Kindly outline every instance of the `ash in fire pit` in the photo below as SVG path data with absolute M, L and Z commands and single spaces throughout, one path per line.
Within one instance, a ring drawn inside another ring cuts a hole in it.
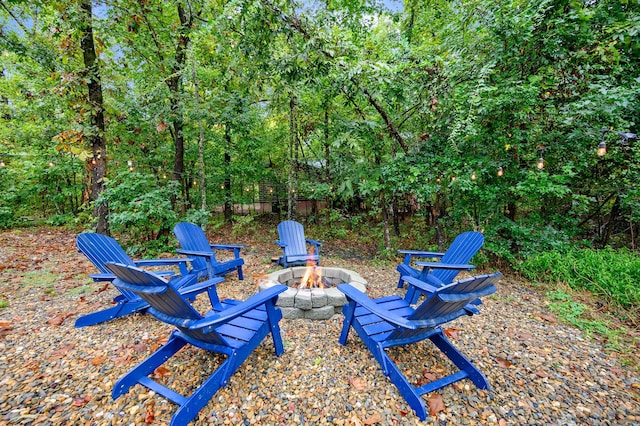
M 366 291 L 366 281 L 356 272 L 342 268 L 310 266 L 290 268 L 274 272 L 267 275 L 266 279 L 261 279 L 258 286 L 260 291 L 279 283 L 287 285 L 289 289 L 279 295 L 277 304 L 281 309 L 284 317 L 290 319 L 304 318 L 311 319 L 329 319 L 335 314 L 341 312 L 342 305 L 347 302 L 344 294 L 335 288 L 338 284 L 350 283 L 362 291 Z M 325 285 L 325 288 L 310 288 L 309 285 Z M 305 280 L 305 275 L 315 275 L 321 278 L 312 277 Z

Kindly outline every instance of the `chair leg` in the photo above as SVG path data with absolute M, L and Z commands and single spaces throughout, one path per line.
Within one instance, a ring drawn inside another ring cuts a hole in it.
M 146 377 L 166 361 L 183 347 L 185 346 L 187 342 L 176 337 L 174 332 L 170 337 L 168 342 L 137 366 L 130 371 L 116 383 L 112 391 L 112 398 L 115 399 L 128 391 L 128 389 L 138 383 L 140 378 Z
M 145 302 L 141 300 L 137 301 L 121 301 L 116 305 L 110 308 L 96 312 L 90 313 L 78 318 L 75 323 L 75 327 L 77 328 L 94 325 L 136 312 L 143 312 L 150 306 Z
M 380 348 L 379 352 L 381 357 L 380 361 L 382 369 L 396 387 L 412 409 L 414 410 L 421 421 L 425 420 L 427 416 L 427 411 L 425 403 L 421 397 L 399 369 L 393 362 L 384 350 Z
M 480 389 L 489 389 L 489 383 L 485 376 L 481 373 L 479 369 L 474 365 L 456 348 L 452 344 L 445 336 L 442 330 L 428 338 L 458 367 L 458 369 L 467 373 L 469 379 Z
M 351 302 L 344 305 L 342 310 L 344 315 L 343 326 L 339 340 L 342 345 L 346 345 L 349 331 L 352 325 L 354 317 L 355 311 L 355 302 Z
M 243 280 L 244 279 L 243 276 L 242 266 L 238 266 L 237 269 L 238 274 L 238 278 L 239 280 Z

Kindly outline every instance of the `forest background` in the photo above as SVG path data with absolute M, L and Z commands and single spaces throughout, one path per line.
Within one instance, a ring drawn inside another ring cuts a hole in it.
M 372 241 L 381 257 L 395 255 L 395 248 L 443 248 L 459 232 L 472 229 L 483 231 L 487 242 L 477 263 L 517 269 L 529 278 L 584 288 L 625 310 L 624 319 L 637 326 L 640 273 L 637 239 L 640 219 L 640 143 L 637 139 L 640 104 L 640 2 L 631 0 L 469 1 L 442 0 L 372 1 L 201 0 L 168 2 L 154 0 L 58 1 L 0 0 L 0 228 L 42 223 L 78 226 L 116 235 L 133 252 L 159 252 L 172 245 L 171 228 L 181 219 L 213 228 L 232 223 L 235 230 L 248 230 L 259 217 L 304 218 L 325 238 Z M 561 289 L 551 295 L 575 313 L 575 304 Z M 606 145 L 606 155 L 595 155 L 599 145 Z

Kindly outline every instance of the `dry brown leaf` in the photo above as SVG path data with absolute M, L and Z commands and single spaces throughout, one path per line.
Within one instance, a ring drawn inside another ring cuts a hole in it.
M 92 397 L 88 396 L 84 396 L 86 397 L 78 397 L 74 398 L 73 402 L 73 406 L 80 407 L 84 405 L 90 401 Z
M 459 337 L 458 331 L 462 329 L 451 327 L 453 328 L 448 328 L 444 329 L 444 332 L 446 336 L 451 338 L 456 339 Z
M 499 425 L 500 426 L 507 426 L 508 423 L 507 423 L 505 419 L 501 418 L 498 423 Z
M 94 366 L 96 366 L 100 365 L 106 360 L 106 356 L 96 356 L 91 360 L 91 364 Z
M 53 355 L 58 358 L 64 357 L 68 352 L 75 348 L 75 344 L 73 343 L 69 343 L 62 346 L 55 351 L 54 351 Z
M 503 368 L 507 368 L 511 366 L 512 366 L 512 362 L 504 358 L 500 357 L 496 357 L 496 361 L 498 365 L 499 366 Z
M 154 378 L 159 379 L 171 375 L 171 373 L 169 369 L 161 365 L 154 370 Z
M 47 324 L 59 326 L 69 317 L 73 315 L 73 313 L 61 313 L 47 321 Z
M 377 412 L 365 419 L 364 419 L 363 423 L 367 425 L 371 425 L 379 423 L 382 421 L 382 417 L 379 412 L 378 414 Z
M 151 399 L 147 405 L 147 407 L 145 417 L 145 423 L 147 424 L 151 424 L 153 423 L 155 419 L 154 408 L 154 403 Z
M 139 343 L 132 346 L 134 351 L 139 353 L 146 352 L 147 350 L 147 346 L 143 343 Z
M 354 377 L 356 378 L 351 378 L 350 377 L 349 382 L 356 390 L 361 391 L 365 390 L 367 387 L 367 385 L 363 378 L 358 377 Z
M 440 412 L 446 410 L 442 396 L 436 392 L 432 392 L 427 399 L 429 408 L 429 414 L 432 416 L 436 416 Z
M 549 377 L 548 373 L 545 372 L 541 370 L 537 370 L 535 373 L 536 376 L 543 378 L 547 378 Z

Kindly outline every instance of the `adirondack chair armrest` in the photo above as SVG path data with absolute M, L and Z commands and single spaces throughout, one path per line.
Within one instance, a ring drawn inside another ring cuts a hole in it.
M 185 295 L 198 294 L 218 284 L 225 279 L 221 277 L 215 277 L 201 282 L 197 282 L 180 288 L 180 294 Z
M 96 274 L 89 274 L 89 277 L 95 282 L 101 282 L 112 281 L 117 277 L 113 274 L 103 273 L 98 273 Z
M 417 287 L 420 290 L 430 294 L 435 292 L 438 288 L 427 283 L 414 277 L 410 276 L 402 276 L 402 280 L 403 280 L 411 286 Z
M 240 258 L 240 253 L 241 249 L 245 248 L 245 245 L 235 244 L 210 244 L 211 249 L 214 250 L 220 250 L 233 251 L 234 256 L 235 260 Z
M 191 259 L 185 258 L 162 258 L 160 259 L 151 259 L 135 260 L 134 263 L 138 266 L 155 266 L 174 265 L 185 264 L 191 261 Z
M 404 255 L 403 263 L 409 266 L 413 257 L 436 258 L 440 258 L 444 256 L 445 253 L 439 252 L 435 252 L 415 250 L 411 250 L 399 249 L 398 252 Z
M 339 284 L 337 287 L 348 299 L 364 307 L 364 308 L 388 322 L 399 327 L 410 329 L 416 329 L 417 327 L 412 322 L 401 316 L 396 315 L 387 310 L 383 309 L 365 294 L 349 284 Z
M 215 314 L 193 322 L 189 326 L 190 329 L 201 329 L 205 332 L 218 326 L 226 323 L 235 318 L 240 316 L 253 309 L 264 304 L 270 300 L 276 298 L 278 294 L 286 291 L 289 287 L 279 284 L 259 292 L 245 301 Z
M 321 246 L 324 243 L 314 240 L 310 239 L 306 239 L 306 242 L 313 245 L 317 247 Z
M 275 244 L 276 244 L 282 248 L 286 247 L 287 245 L 287 244 L 279 240 L 275 240 Z
M 177 249 L 176 252 L 180 254 L 183 254 L 188 256 L 203 257 L 210 258 L 212 254 L 211 252 L 201 251 L 191 250 L 181 249 Z
M 475 268 L 475 265 L 469 264 L 451 264 L 439 262 L 427 262 L 419 261 L 415 264 L 424 268 L 433 269 L 438 269 L 461 270 L 470 270 Z

